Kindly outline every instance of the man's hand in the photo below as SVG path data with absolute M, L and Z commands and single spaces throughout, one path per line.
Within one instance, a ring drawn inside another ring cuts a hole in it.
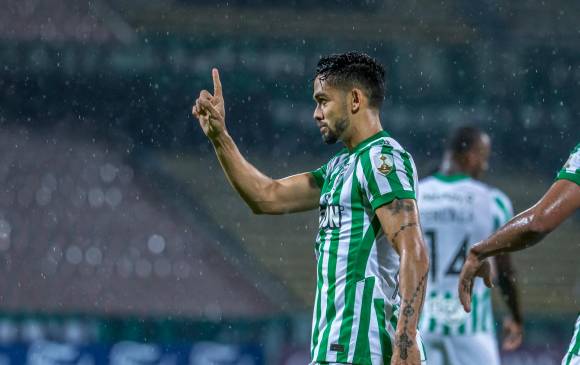
M 503 323 L 503 334 L 502 349 L 506 351 L 512 351 L 516 349 L 521 345 L 523 337 L 523 326 L 519 323 L 515 322 L 511 317 L 505 317 Z
M 206 90 L 201 91 L 192 109 L 192 114 L 198 119 L 203 131 L 210 140 L 213 140 L 225 132 L 225 109 L 221 83 L 218 70 L 215 67 L 212 71 L 212 75 L 214 87 L 214 91 L 213 95 Z
M 458 287 L 460 301 L 466 312 L 470 312 L 471 308 L 472 290 L 474 281 L 477 276 L 482 277 L 486 286 L 490 288 L 493 286 L 492 281 L 492 274 L 491 265 L 488 260 L 480 260 L 471 250 L 467 257 L 459 277 L 459 289 Z
M 393 347 L 393 354 L 391 358 L 391 365 L 420 365 L 421 363 L 420 351 L 415 337 L 410 335 L 396 333 L 395 345 Z

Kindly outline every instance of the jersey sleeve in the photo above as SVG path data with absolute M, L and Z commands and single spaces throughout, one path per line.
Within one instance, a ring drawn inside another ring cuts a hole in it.
M 314 178 L 318 187 L 322 188 L 327 175 L 327 167 L 328 163 L 310 172 Z
M 358 167 L 357 165 L 360 186 L 374 210 L 397 199 L 416 199 L 417 174 L 415 165 L 410 154 L 403 150 L 396 149 L 388 145 L 380 145 L 369 148 L 361 153 Z
M 494 230 L 496 230 L 502 226 L 510 220 L 513 216 L 513 207 L 511 201 L 506 194 L 499 190 L 493 188 L 491 195 L 492 214 L 494 221 Z
M 570 155 L 567 161 L 557 175 L 556 180 L 565 179 L 573 182 L 580 185 L 580 142 L 573 150 Z

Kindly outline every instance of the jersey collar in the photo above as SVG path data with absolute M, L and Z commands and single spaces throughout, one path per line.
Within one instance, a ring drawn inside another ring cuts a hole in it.
M 389 135 L 386 131 L 382 130 L 381 131 L 364 140 L 355 146 L 353 150 L 352 149 L 351 154 L 357 153 L 358 152 L 374 141 L 384 137 L 389 137 Z
M 445 175 L 439 172 L 432 175 L 436 178 L 441 181 L 449 183 L 455 182 L 470 178 L 470 176 L 461 173 L 457 173 L 450 175 Z

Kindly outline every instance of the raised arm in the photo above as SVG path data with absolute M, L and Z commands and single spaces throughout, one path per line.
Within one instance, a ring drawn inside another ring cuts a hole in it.
M 193 107 L 192 114 L 198 119 L 203 131 L 212 143 L 216 154 L 227 178 L 230 183 L 255 214 L 281 214 L 315 209 L 318 205 L 320 190 L 312 173 L 304 173 L 277 180 L 269 177 L 262 173 L 243 157 L 227 130 L 225 122 L 225 111 L 222 87 L 217 69 L 213 69 L 212 74 L 214 86 L 214 95 L 203 89 Z
M 425 294 L 429 267 L 428 257 L 422 236 L 416 202 L 411 199 L 396 200 L 377 209 L 376 213 L 379 218 L 384 232 L 400 256 L 399 286 L 402 303 L 396 330 L 396 339 L 391 364 L 420 364 L 420 353 L 416 339 L 419 316 L 421 312 Z
M 460 299 L 467 313 L 471 310 L 471 293 L 474 277 L 479 276 L 486 276 L 490 264 L 485 258 L 503 253 L 521 250 L 533 245 L 542 240 L 546 235 L 557 227 L 580 207 L 580 185 L 568 180 L 558 180 L 550 188 L 542 198 L 535 205 L 511 219 L 508 223 L 487 239 L 473 246 L 470 250 L 460 275 L 459 286 Z

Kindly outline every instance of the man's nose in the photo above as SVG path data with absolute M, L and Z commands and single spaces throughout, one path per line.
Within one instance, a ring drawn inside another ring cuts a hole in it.
M 313 116 L 315 120 L 320 121 L 324 119 L 324 117 L 321 108 L 318 106 L 317 106 L 314 112 Z

